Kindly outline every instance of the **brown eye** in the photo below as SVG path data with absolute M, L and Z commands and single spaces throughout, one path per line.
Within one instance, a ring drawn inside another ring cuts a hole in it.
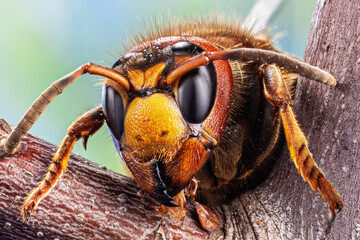
M 185 120 L 190 123 L 202 123 L 210 112 L 214 104 L 216 92 L 216 74 L 215 69 L 212 63 L 210 65 L 204 66 L 199 67 L 190 71 L 181 77 L 178 88 L 178 100 L 181 112 Z
M 119 141 L 124 130 L 124 118 L 125 114 L 122 96 L 112 87 L 110 86 L 104 85 L 102 91 L 102 102 L 104 114 L 108 125 L 112 135 Z

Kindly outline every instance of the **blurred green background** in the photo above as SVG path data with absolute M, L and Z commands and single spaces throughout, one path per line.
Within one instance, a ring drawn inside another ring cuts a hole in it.
M 90 61 L 107 66 L 111 66 L 118 56 L 114 51 L 121 49 L 121 43 L 126 42 L 126 30 L 135 33 L 140 24 L 138 19 L 147 19 L 151 20 L 153 16 L 162 16 L 172 12 L 182 16 L 211 16 L 214 12 L 244 19 L 257 1 L 251 0 L 209 0 L 205 1 L 195 0 L 170 1 L 166 0 L 138 1 L 107 1 L 85 0 L 70 1 L 56 0 L 17 0 L 17 1 L 0 1 L 0 117 L 15 125 L 38 95 L 55 80 L 73 70 L 82 64 Z M 59 144 L 64 136 L 69 125 L 80 115 L 100 103 L 101 97 L 101 87 L 97 85 L 99 77 L 85 75 L 72 85 L 50 105 L 29 132 L 55 144 Z M 268 25 L 273 33 L 279 33 L 283 36 L 276 41 L 276 45 L 283 50 L 302 58 L 305 47 L 311 19 L 315 4 L 315 0 L 284 0 L 271 19 Z M 90 138 L 87 151 L 83 151 L 82 144 L 76 144 L 73 152 L 77 153 L 116 171 L 124 173 L 123 165 L 113 145 L 107 128 L 103 127 L 94 137 Z

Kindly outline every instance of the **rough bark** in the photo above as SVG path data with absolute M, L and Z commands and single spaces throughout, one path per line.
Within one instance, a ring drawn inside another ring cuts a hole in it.
M 72 155 L 69 166 L 60 183 L 40 205 L 36 214 L 25 223 L 20 220 L 19 209 L 25 195 L 43 176 L 56 147 L 32 136 L 27 136 L 20 152 L 13 156 L 0 158 L 0 239 L 33 239 L 41 237 L 50 239 L 190 239 L 360 239 L 360 212 L 359 203 L 360 193 L 358 173 L 360 169 L 359 153 L 360 131 L 360 82 L 358 78 L 360 71 L 359 51 L 360 47 L 360 3 L 356 0 L 345 1 L 339 0 L 319 0 L 313 16 L 312 25 L 306 52 L 305 61 L 331 72 L 338 81 L 338 85 L 333 88 L 303 79 L 299 81 L 294 105 L 299 121 L 309 140 L 310 148 L 319 166 L 338 189 L 344 200 L 344 210 L 338 214 L 334 222 L 330 222 L 329 209 L 319 194 L 316 195 L 297 173 L 294 165 L 290 160 L 288 151 L 284 150 L 275 168 L 264 183 L 252 191 L 247 192 L 231 203 L 214 209 L 221 217 L 220 229 L 210 235 L 201 230 L 192 205 L 188 205 L 188 215 L 184 223 L 175 223 L 171 217 L 160 217 L 153 210 L 153 203 L 148 197 L 142 200 L 138 194 L 139 188 L 132 180 L 107 170 L 76 155 Z
M 142 198 L 137 185 L 134 181 L 126 177 L 108 170 L 75 154 L 71 155 L 68 167 L 61 180 L 46 198 L 40 203 L 34 216 L 31 216 L 25 223 L 21 219 L 19 213 L 20 208 L 27 193 L 38 184 L 44 175 L 55 151 L 56 146 L 28 134 L 22 142 L 20 150 L 13 156 L 0 157 L 0 239 L 73 239 L 154 239 L 158 236 L 168 239 L 205 239 L 209 235 L 202 230 L 194 212 L 194 206 L 189 206 L 189 216 L 183 223 L 175 222 L 170 216 L 160 217 L 154 210 L 155 202 L 145 196 Z M 5 126 L 0 123 L 0 140 Z
M 294 104 L 299 122 L 308 138 L 311 150 L 319 166 L 333 183 L 339 191 L 344 200 L 344 210 L 337 215 L 335 220 L 331 225 L 328 207 L 319 194 L 315 195 L 311 189 L 296 172 L 294 165 L 289 160 L 289 151 L 284 151 L 277 165 L 266 182 L 256 189 L 241 196 L 229 206 L 223 207 L 225 211 L 224 219 L 227 239 L 237 238 L 248 239 L 360 239 L 360 210 L 359 206 L 360 192 L 359 178 L 360 166 L 359 157 L 360 127 L 359 123 L 360 115 L 360 83 L 359 79 L 360 69 L 360 3 L 356 0 L 345 1 L 339 0 L 326 1 L 318 0 L 314 14 L 305 56 L 305 61 L 328 71 L 334 75 L 339 84 L 334 89 L 303 78 L 299 81 Z
M 316 232 L 314 230 L 313 237 L 325 236 L 329 239 L 360 239 L 360 179 L 358 174 L 360 170 L 359 156 L 360 152 L 360 83 L 359 79 L 360 73 L 360 2 L 356 0 L 345 1 L 337 0 L 330 1 L 318 1 L 313 18 L 311 30 L 305 55 L 305 61 L 331 72 L 338 79 L 338 84 L 335 88 L 331 89 L 308 82 L 301 84 L 298 94 L 299 111 L 299 117 L 302 121 L 302 125 L 312 145 L 312 150 L 322 168 L 337 187 L 344 200 L 344 209 L 338 216 L 330 231 L 324 234 L 321 228 Z M 302 224 L 302 228 L 321 223 L 324 227 L 324 220 L 320 219 L 316 220 L 312 214 L 307 213 L 303 218 L 312 220 L 306 224 Z M 320 209 L 322 205 L 318 204 L 314 206 Z

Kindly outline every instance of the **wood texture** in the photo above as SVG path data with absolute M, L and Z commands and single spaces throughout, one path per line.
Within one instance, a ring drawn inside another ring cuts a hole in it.
M 209 235 L 202 230 L 194 212 L 194 205 L 189 208 L 189 217 L 182 223 L 174 222 L 170 216 L 162 217 L 156 214 L 154 210 L 155 203 L 146 197 L 142 200 L 137 184 L 132 180 L 89 161 L 76 155 L 72 155 L 67 170 L 59 183 L 44 200 L 40 203 L 34 216 L 30 217 L 27 222 L 23 222 L 20 217 L 19 211 L 25 196 L 43 177 L 57 147 L 28 134 L 22 142 L 20 151 L 14 155 L 0 158 L 0 239 L 117 239 L 155 239 L 158 234 L 167 239 L 171 238 L 190 239 L 205 239 Z
M 330 224 L 329 210 L 319 194 L 315 195 L 308 184 L 304 183 L 291 162 L 288 151 L 283 151 L 283 155 L 268 180 L 254 191 L 245 194 L 228 206 L 224 207 L 227 236 L 244 239 L 360 239 L 360 210 L 359 206 L 360 192 L 359 178 L 360 166 L 359 156 L 360 128 L 359 122 L 360 114 L 360 83 L 359 79 L 360 69 L 360 21 L 360 2 L 355 0 L 347 1 L 336 0 L 326 1 L 319 0 L 314 13 L 308 42 L 306 50 L 305 61 L 328 71 L 334 75 L 338 82 L 337 86 L 333 88 L 309 81 L 303 78 L 299 81 L 294 104 L 298 120 L 308 138 L 310 148 L 319 166 L 333 183 L 339 191 L 344 200 L 344 209 L 337 216 L 334 222 Z M 235 225 L 237 221 L 241 224 Z
M 306 52 L 305 61 L 330 72 L 337 78 L 338 85 L 333 88 L 303 79 L 299 81 L 294 106 L 299 121 L 308 138 L 310 148 L 319 166 L 338 189 L 344 200 L 344 209 L 337 216 L 334 222 L 330 222 L 329 209 L 319 194 L 316 195 L 297 173 L 288 153 L 285 149 L 270 177 L 255 190 L 247 192 L 231 203 L 214 209 L 221 217 L 220 229 L 209 235 L 201 230 L 192 205 L 188 205 L 188 215 L 184 223 L 175 223 L 171 217 L 160 217 L 153 211 L 152 202 L 147 198 L 143 201 L 138 194 L 139 188 L 132 180 L 107 170 L 76 155 L 72 155 L 69 166 L 60 183 L 40 205 L 36 215 L 24 224 L 20 219 L 19 209 L 25 196 L 43 176 L 55 150 L 55 146 L 31 136 L 27 136 L 20 152 L 14 156 L 0 158 L 0 239 L 179 239 L 360 239 L 360 177 L 359 145 L 360 139 L 360 53 L 360 6 L 357 0 L 344 1 L 340 0 L 319 0 L 314 13 Z
M 325 236 L 329 239 L 360 239 L 360 180 L 359 176 L 360 168 L 359 156 L 360 152 L 360 82 L 359 78 L 360 74 L 360 2 L 356 0 L 345 1 L 337 0 L 330 1 L 318 1 L 312 20 L 312 25 L 305 55 L 305 61 L 328 71 L 334 75 L 338 82 L 337 86 L 332 89 L 305 81 L 300 85 L 297 98 L 298 108 L 297 107 L 298 116 L 309 139 L 311 149 L 319 164 L 334 183 L 344 200 L 344 209 L 338 216 L 329 233 L 323 232 L 325 220 L 321 218 L 316 220 L 315 215 L 308 213 L 304 215 L 304 219 L 311 219 L 308 224 L 303 223 L 301 227 L 305 229 L 310 225 L 319 226 L 319 230 L 313 232 L 313 237 Z M 322 207 L 319 203 L 314 206 Z
M 359 153 L 360 131 L 360 83 L 359 79 L 360 71 L 360 3 L 356 0 L 345 1 L 337 0 L 326 1 L 318 0 L 313 16 L 311 28 L 306 50 L 305 61 L 328 71 L 334 75 L 338 82 L 337 86 L 332 88 L 301 78 L 296 91 L 294 106 L 299 122 L 308 138 L 310 148 L 319 166 L 339 191 L 344 200 L 344 210 L 337 215 L 335 220 L 331 225 L 328 206 L 324 202 L 319 193 L 315 195 L 311 189 L 296 172 L 295 168 L 291 162 L 288 151 L 284 150 L 278 164 L 267 181 L 254 190 L 241 196 L 229 206 L 223 207 L 226 233 L 226 239 L 360 239 L 360 180 L 359 176 L 360 168 Z

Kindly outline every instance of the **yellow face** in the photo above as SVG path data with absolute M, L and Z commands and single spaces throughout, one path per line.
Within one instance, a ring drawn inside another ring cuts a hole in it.
M 130 103 L 125 117 L 124 128 L 124 138 L 123 140 L 124 148 L 131 152 L 134 157 L 143 161 L 148 161 L 154 158 L 161 159 L 165 161 L 171 160 L 176 154 L 179 148 L 187 137 L 189 136 L 189 130 L 174 99 L 171 95 L 162 93 L 156 93 L 146 98 L 137 97 Z

